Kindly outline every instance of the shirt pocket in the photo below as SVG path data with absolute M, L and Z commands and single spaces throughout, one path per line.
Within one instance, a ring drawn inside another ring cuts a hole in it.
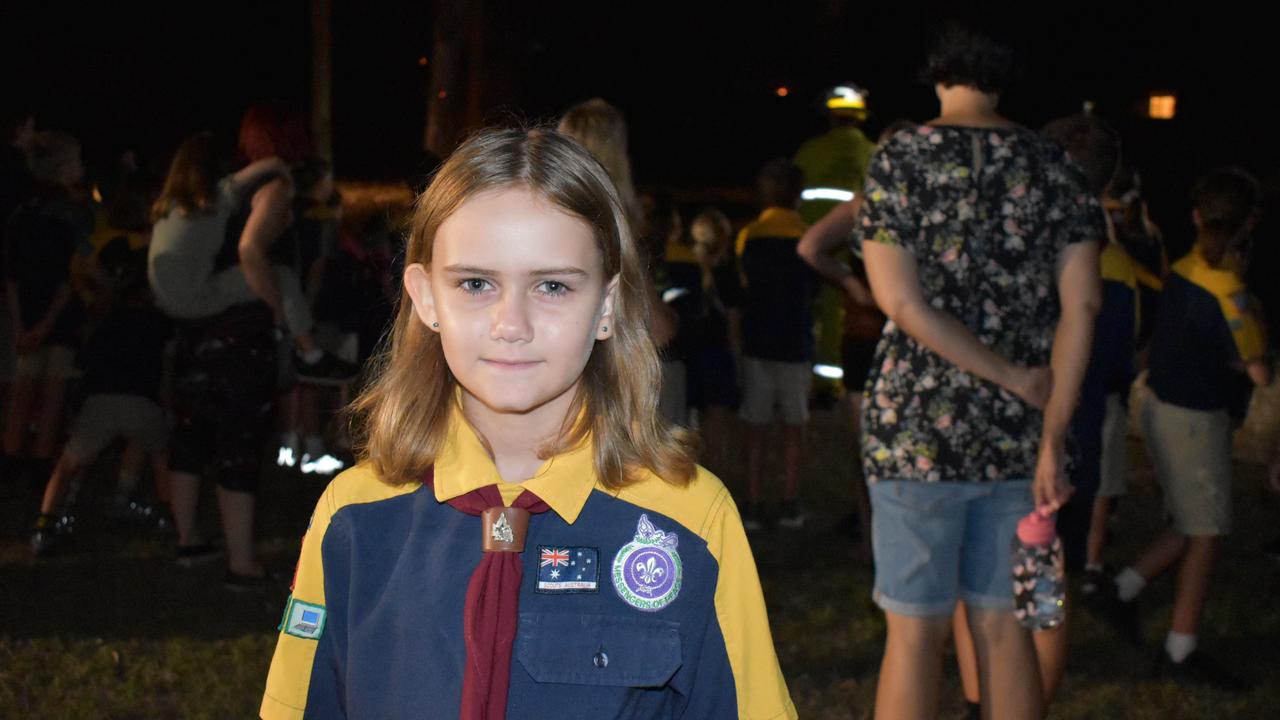
M 678 622 L 640 617 L 536 613 L 521 613 L 517 641 L 517 658 L 536 682 L 646 688 L 657 688 L 667 684 L 683 662 Z

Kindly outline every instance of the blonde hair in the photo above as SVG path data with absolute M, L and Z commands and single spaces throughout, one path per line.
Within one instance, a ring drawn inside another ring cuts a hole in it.
M 585 149 L 562 134 L 547 130 L 486 130 L 472 136 L 449 157 L 416 202 L 404 262 L 430 265 L 434 240 L 441 224 L 469 199 L 481 193 L 504 188 L 525 187 L 563 211 L 588 224 L 601 252 L 606 277 L 619 276 L 612 338 L 597 343 L 588 360 L 574 402 L 584 420 L 569 427 L 542 453 L 545 458 L 565 451 L 590 436 L 594 445 L 594 467 L 602 485 L 616 490 L 635 480 L 634 471 L 646 468 L 673 485 L 685 485 L 694 477 L 693 442 L 688 432 L 668 426 L 658 415 L 656 389 L 660 380 L 659 359 L 648 330 L 652 308 L 644 270 L 621 199 L 604 168 Z M 422 325 L 404 289 L 391 333 L 373 362 L 374 380 L 351 407 L 357 420 L 360 453 L 388 483 L 419 481 L 444 445 L 458 384 L 447 365 L 439 336 Z
M 211 212 L 216 200 L 217 167 L 214 156 L 212 134 L 203 132 L 186 139 L 176 150 L 159 195 L 153 204 L 151 214 L 153 222 L 159 221 L 176 209 L 183 215 L 191 216 Z
M 574 105 L 562 116 L 557 129 L 580 143 L 604 166 L 617 189 L 629 219 L 636 228 L 642 214 L 633 181 L 628 152 L 628 133 L 625 118 L 619 109 L 600 98 L 593 98 Z

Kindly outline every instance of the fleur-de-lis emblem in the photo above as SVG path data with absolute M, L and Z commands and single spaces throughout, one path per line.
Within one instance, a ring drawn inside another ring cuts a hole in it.
M 645 561 L 635 563 L 635 570 L 645 584 L 652 585 L 657 584 L 666 573 L 665 569 L 657 565 L 655 558 L 651 556 Z
M 505 515 L 500 515 L 497 521 L 492 524 L 491 529 L 491 536 L 493 540 L 497 542 L 508 543 L 514 542 L 514 533 L 512 528 L 508 522 Z

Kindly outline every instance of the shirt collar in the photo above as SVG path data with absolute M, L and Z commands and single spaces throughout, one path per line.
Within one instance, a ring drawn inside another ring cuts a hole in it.
M 488 451 L 471 425 L 464 417 L 459 403 L 454 403 L 446 440 L 435 459 L 434 492 L 438 502 L 445 502 L 479 488 L 496 484 L 505 504 L 510 505 L 523 490 L 529 490 L 541 499 L 567 523 L 573 525 L 596 483 L 593 444 L 589 436 L 572 449 L 554 456 L 545 461 L 532 478 L 520 483 L 508 483 L 503 481 Z
M 793 221 L 800 221 L 801 216 L 797 210 L 775 206 L 771 206 L 764 209 L 758 218 L 760 222 L 765 222 L 778 220 Z

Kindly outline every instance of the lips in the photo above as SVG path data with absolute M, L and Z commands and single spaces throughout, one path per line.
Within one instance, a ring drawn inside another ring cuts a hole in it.
M 481 361 L 488 365 L 501 369 L 518 370 L 532 368 L 541 361 L 531 360 L 505 359 L 484 358 Z

